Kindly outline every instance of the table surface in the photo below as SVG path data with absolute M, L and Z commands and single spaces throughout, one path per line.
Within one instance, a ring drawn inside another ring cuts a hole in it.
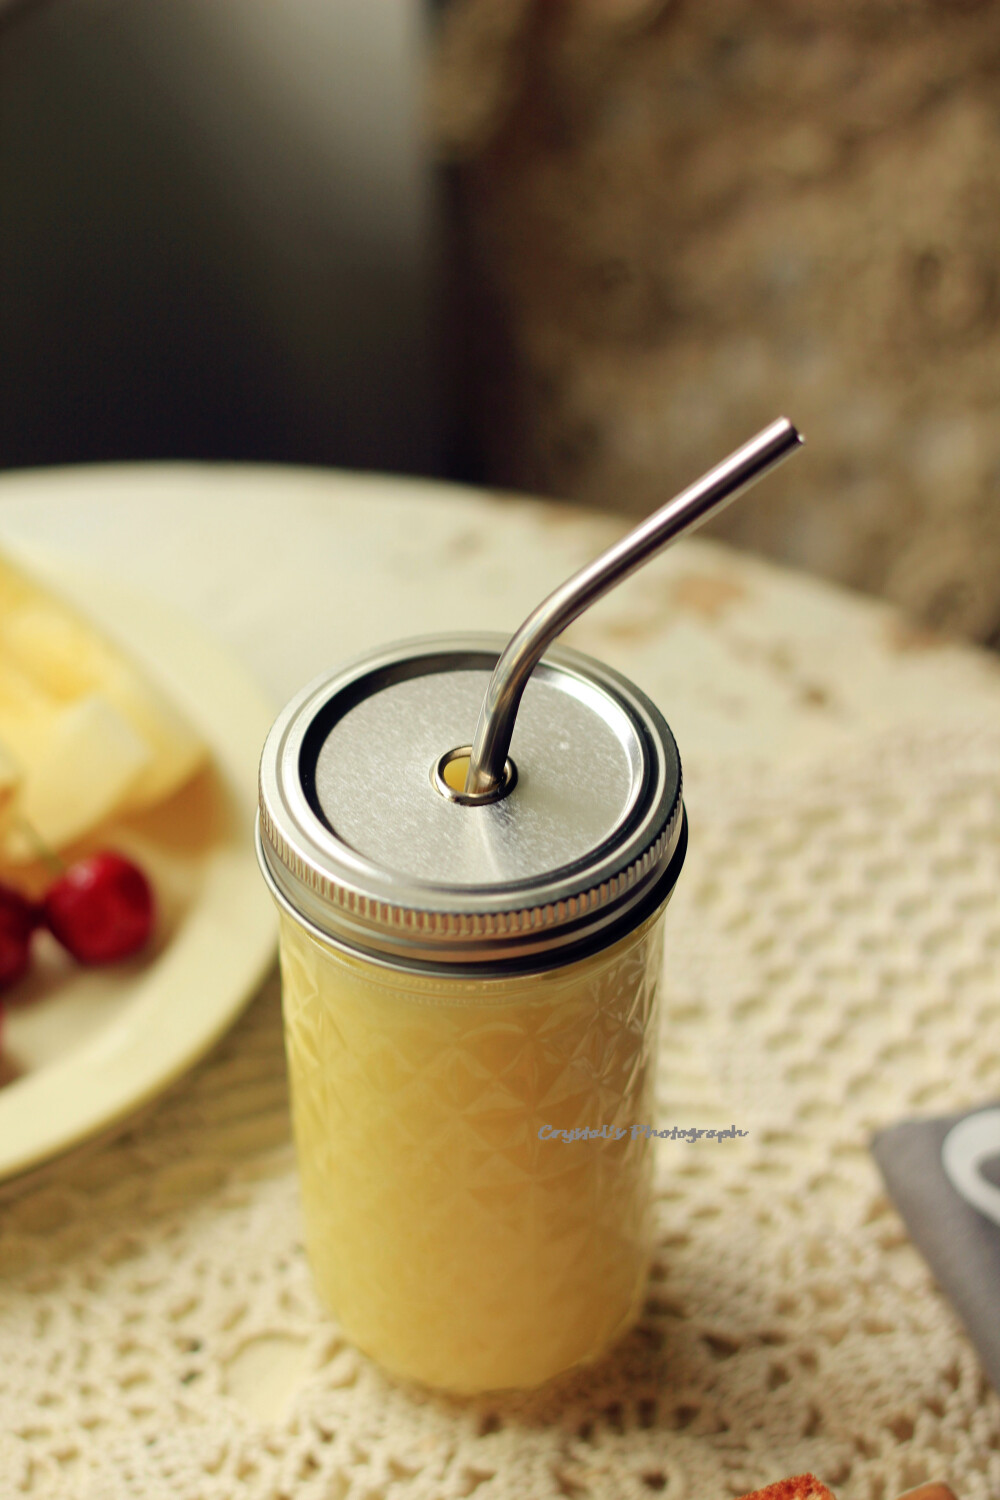
M 973 1352 L 885 1200 L 865 1151 L 866 1132 L 908 1111 L 972 1105 L 1000 1083 L 1000 1060 L 976 1048 L 982 1023 L 994 1017 L 997 970 L 995 894 L 1000 817 L 991 789 L 1000 728 L 1000 666 L 983 652 L 935 638 L 886 607 L 696 537 L 655 560 L 570 628 L 567 641 L 623 670 L 663 708 L 681 747 L 693 824 L 692 857 L 673 910 L 662 1094 L 668 1116 L 718 1123 L 739 1107 L 755 1138 L 716 1155 L 661 1162 L 661 1208 L 667 1223 L 640 1332 L 612 1360 L 555 1395 L 455 1405 L 392 1385 L 345 1345 L 316 1304 L 298 1243 L 275 982 L 271 982 L 220 1049 L 123 1137 L 59 1164 L 12 1196 L 0 1217 L 0 1366 L 19 1374 L 0 1386 L 0 1468 L 29 1494 L 395 1495 L 724 1495 L 808 1467 L 855 1497 L 889 1495 L 938 1472 L 974 1500 L 1000 1487 L 1000 1403 L 984 1389 Z M 621 520 L 555 504 L 401 479 L 276 468 L 163 464 L 28 473 L 0 477 L 0 537 L 115 574 L 195 617 L 243 659 L 278 705 L 323 668 L 391 638 L 459 628 L 511 631 L 542 596 L 621 533 Z M 900 994 L 898 928 L 906 898 L 920 907 L 933 876 L 936 897 L 906 943 L 924 956 Z M 809 856 L 810 828 L 844 823 L 835 859 Z
M 310 677 L 363 650 L 403 636 L 463 628 L 511 631 L 548 591 L 624 532 L 622 519 L 558 504 L 398 478 L 289 469 L 161 464 L 28 472 L 2 478 L 0 533 L 103 568 L 189 612 L 232 646 L 280 705 Z M 657 557 L 569 628 L 564 639 L 627 673 L 658 703 L 672 725 L 690 775 L 705 757 L 732 756 L 790 763 L 837 752 L 879 730 L 939 724 L 944 716 L 1000 723 L 1000 673 L 993 658 L 961 644 L 946 644 L 905 621 L 891 607 L 695 537 Z

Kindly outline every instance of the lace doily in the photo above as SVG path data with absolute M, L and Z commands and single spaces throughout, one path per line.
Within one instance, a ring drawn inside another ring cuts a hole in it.
M 886 1197 L 866 1146 L 871 1130 L 911 1112 L 945 1112 L 996 1097 L 1000 1083 L 1000 794 L 996 738 L 957 736 L 869 747 L 864 760 L 750 785 L 717 767 L 690 791 L 690 860 L 668 918 L 659 1108 L 661 1126 L 737 1126 L 745 1139 L 658 1142 L 659 1247 L 642 1323 L 603 1363 L 535 1396 L 454 1402 L 393 1383 L 343 1342 L 318 1303 L 301 1250 L 276 986 L 273 981 L 212 1058 L 117 1141 L 55 1164 L 42 1180 L 10 1189 L 0 1205 L 0 1495 L 85 1500 L 460 1500 L 548 1500 L 721 1500 L 788 1473 L 812 1470 L 849 1500 L 885 1500 L 928 1477 L 948 1477 L 964 1500 L 1000 1493 L 1000 1400 L 987 1386 L 971 1347 Z

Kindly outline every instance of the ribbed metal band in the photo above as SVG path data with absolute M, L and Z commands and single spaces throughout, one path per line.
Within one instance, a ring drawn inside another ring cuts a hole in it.
M 402 905 L 372 898 L 316 870 L 283 838 L 262 801 L 259 812 L 259 843 L 274 885 L 294 911 L 311 918 L 313 924 L 332 937 L 347 940 L 369 931 L 373 949 L 403 954 L 433 944 L 438 958 L 455 939 L 463 943 L 463 956 L 469 958 L 464 945 L 474 941 L 482 957 L 497 956 L 488 940 L 560 932 L 569 940 L 575 938 L 580 919 L 599 917 L 602 912 L 618 914 L 643 896 L 672 859 L 679 842 L 684 806 L 679 795 L 670 823 L 641 856 L 612 878 L 551 903 L 471 913 Z M 330 910 L 328 919 L 317 922 L 315 910 L 306 910 L 300 896 L 304 885 Z M 296 885 L 288 885 L 282 875 L 291 876 Z M 342 913 L 341 922 L 332 916 L 334 912 Z

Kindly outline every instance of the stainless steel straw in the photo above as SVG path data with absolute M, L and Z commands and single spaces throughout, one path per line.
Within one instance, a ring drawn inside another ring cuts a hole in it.
M 463 799 L 492 801 L 503 777 L 518 707 L 529 676 L 551 642 L 588 607 L 675 539 L 706 521 L 783 460 L 804 440 L 786 418 L 780 418 L 748 441 L 555 590 L 528 616 L 504 649 L 493 671 L 482 706 L 472 746 Z

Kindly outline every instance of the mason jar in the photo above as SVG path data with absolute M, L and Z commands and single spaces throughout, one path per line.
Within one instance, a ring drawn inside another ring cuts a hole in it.
M 521 700 L 503 781 L 490 803 L 463 800 L 466 744 L 504 640 L 476 635 L 424 638 L 380 649 L 310 684 L 278 716 L 261 755 L 258 848 L 261 868 L 279 908 L 284 1023 L 307 1252 L 319 1290 L 347 1337 L 393 1374 L 456 1393 L 532 1387 L 597 1356 L 634 1321 L 641 1306 L 651 1249 L 654 1082 L 664 911 L 684 860 L 686 833 L 678 752 L 667 723 L 649 699 L 618 673 L 577 652 L 554 648 L 534 670 Z

